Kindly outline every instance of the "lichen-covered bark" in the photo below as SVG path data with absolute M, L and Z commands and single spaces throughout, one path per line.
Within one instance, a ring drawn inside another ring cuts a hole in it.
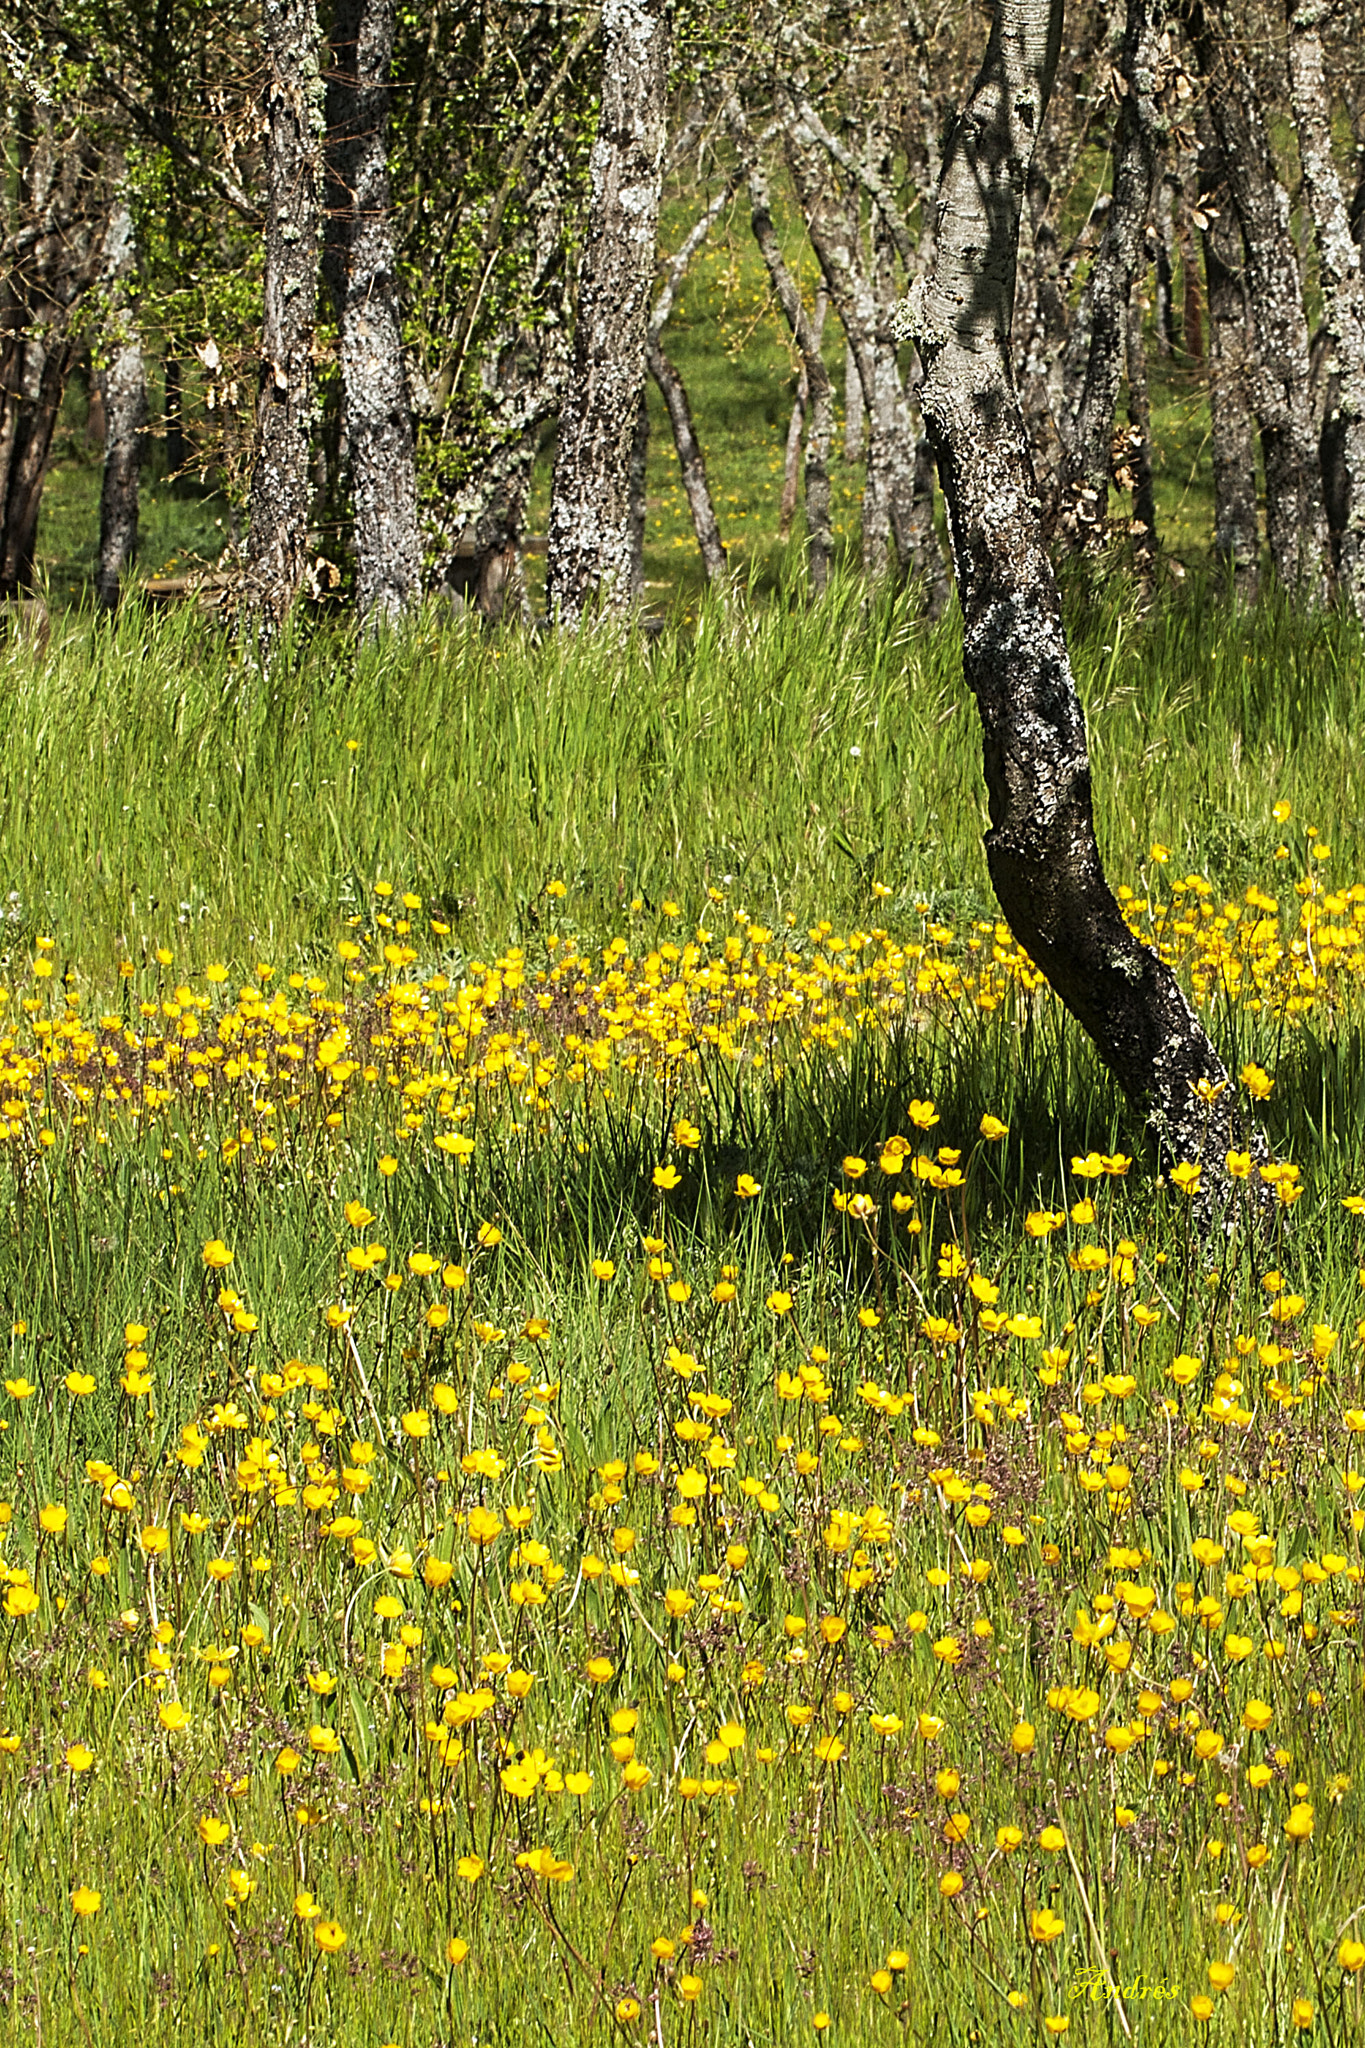
M 1287 0 L 1288 44 L 1291 93 L 1305 191 L 1314 226 L 1325 325 L 1332 339 L 1334 360 L 1333 425 L 1335 517 L 1331 537 L 1339 595 L 1357 617 L 1365 618 L 1365 280 L 1331 146 L 1331 112 L 1320 29 L 1330 10 L 1323 0 Z
M 550 511 L 547 588 L 550 613 L 563 625 L 574 627 L 593 603 L 621 609 L 631 603 L 630 461 L 646 367 L 646 343 L 666 133 L 665 104 L 670 36 L 668 14 L 661 0 L 608 0 L 602 11 L 604 42 L 601 113 L 590 162 L 589 224 L 579 274 L 572 371 L 561 416 Z
M 353 497 L 358 607 L 362 617 L 400 615 L 420 597 L 422 553 L 418 516 L 414 427 L 405 367 L 386 140 L 394 34 L 394 0 L 337 0 L 332 36 L 332 66 L 326 89 L 327 216 L 323 271 L 340 329 L 340 365 Z
M 1095 836 L 1084 721 L 1065 642 L 1056 581 L 1044 542 L 1036 487 L 1011 370 L 1010 333 L 1020 201 L 1055 67 L 1061 0 L 999 0 L 984 62 L 947 157 L 938 193 L 938 252 L 932 273 L 907 306 L 907 323 L 925 363 L 921 402 L 932 434 L 948 509 L 964 628 L 964 673 L 981 712 L 991 828 L 985 844 L 992 881 L 1012 930 L 1094 1042 L 1103 1060 L 1143 1116 L 1166 1159 L 1200 1162 L 1208 1201 L 1218 1208 L 1233 1186 L 1224 1162 L 1237 1130 L 1235 1105 L 1225 1068 L 1170 969 L 1130 932 L 1103 873 Z
M 1161 159 L 1160 152 L 1165 124 L 1160 102 L 1166 65 L 1163 0 L 1127 0 L 1127 19 L 1116 71 L 1124 87 L 1116 133 L 1112 200 L 1089 280 L 1090 340 L 1085 379 L 1070 431 L 1068 483 L 1092 491 L 1103 515 L 1108 493 L 1114 414 L 1125 361 L 1129 305 L 1133 281 L 1144 259 L 1143 246 Z
M 1254 346 L 1250 366 L 1250 394 L 1259 424 L 1264 465 L 1267 539 L 1276 575 L 1287 590 L 1312 603 L 1326 596 L 1329 566 L 1327 523 L 1309 395 L 1309 338 L 1288 197 L 1277 175 L 1265 115 L 1247 52 L 1236 36 L 1222 0 L 1183 0 L 1186 28 L 1208 87 L 1208 117 L 1220 144 L 1227 185 L 1242 235 Z
M 829 466 L 833 429 L 833 391 L 821 348 L 820 337 L 784 258 L 773 220 L 768 178 L 757 147 L 736 101 L 727 108 L 729 131 L 744 169 L 749 196 L 752 229 L 779 305 L 800 355 L 807 431 L 805 458 L 805 502 L 808 560 L 812 589 L 819 595 L 827 586 L 833 551 Z
M 647 476 L 650 423 L 646 391 L 642 388 L 637 408 L 636 424 L 631 447 L 629 477 L 630 600 L 633 606 L 642 600 L 645 586 L 644 556 L 647 515 Z
M 322 96 L 315 8 L 305 0 L 262 0 L 262 34 L 266 72 L 262 98 L 265 132 L 263 179 L 267 196 L 261 349 L 246 550 L 250 609 L 261 618 L 268 638 L 299 594 L 307 566 L 311 476 L 309 456 L 313 419 L 313 348 L 316 324 L 320 215 Z
M 100 509 L 100 532 L 95 575 L 96 600 L 103 608 L 113 609 L 118 603 L 122 578 L 136 551 L 139 521 L 139 483 L 147 409 L 145 372 L 137 318 L 136 257 L 132 219 L 125 196 L 120 198 L 112 215 L 105 250 L 105 278 L 108 289 L 105 360 L 100 376 L 104 415 L 104 456 Z
M 1231 575 L 1235 597 L 1246 604 L 1256 601 L 1260 572 L 1260 536 L 1256 476 L 1255 419 L 1250 400 L 1252 343 L 1241 238 L 1228 189 L 1221 148 L 1205 111 L 1199 119 L 1203 239 L 1209 331 L 1208 362 L 1211 452 L 1214 484 L 1214 554 Z

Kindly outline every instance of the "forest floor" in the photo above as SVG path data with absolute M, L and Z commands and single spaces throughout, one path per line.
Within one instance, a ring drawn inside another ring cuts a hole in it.
M 45 2042 L 573 2043 L 1171 2042 L 1359 2039 L 1365 1948 L 1360 1627 L 1365 1484 L 1365 888 L 1358 631 L 1276 607 L 1238 616 L 1196 574 L 1151 598 L 1119 566 L 1067 589 L 1106 857 L 1132 923 L 1176 965 L 1273 1149 L 1274 1228 L 1206 1244 L 1084 1043 L 995 917 L 984 872 L 977 722 L 962 697 L 957 628 L 841 580 L 823 605 L 704 601 L 653 641 L 565 643 L 431 615 L 368 647 L 330 629 L 300 633 L 266 677 L 197 616 L 57 617 L 46 652 L 8 642 L 0 674 L 23 710 L 0 757 L 1 1288 L 12 1331 L 0 1405 L 0 1870 L 5 2028 Z

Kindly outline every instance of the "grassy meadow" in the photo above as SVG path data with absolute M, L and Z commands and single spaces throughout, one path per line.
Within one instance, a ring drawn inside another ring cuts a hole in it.
M 230 2039 L 266 2044 L 965 2042 L 1345 2042 L 1359 2037 L 1365 1946 L 1360 1625 L 1365 1476 L 1365 884 L 1356 630 L 1274 608 L 1241 618 L 1192 580 L 1154 607 L 1098 572 L 1067 594 L 1108 866 L 1134 925 L 1177 964 L 1271 1140 L 1276 1227 L 1261 1240 L 1204 1245 L 1101 1070 L 993 912 L 985 877 L 975 715 L 962 699 L 956 627 L 842 584 L 823 605 L 739 600 L 622 647 L 485 633 L 434 614 L 375 644 L 301 633 L 265 679 L 197 617 L 56 620 L 48 651 L 0 647 L 15 719 L 0 765 L 0 1278 L 10 1343 L 0 1402 L 1 2035 L 64 2044 Z

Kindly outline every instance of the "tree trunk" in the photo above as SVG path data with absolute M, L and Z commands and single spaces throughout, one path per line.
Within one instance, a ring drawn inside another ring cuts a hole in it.
M 1238 1132 L 1228 1074 L 1169 968 L 1131 933 L 1103 874 L 1094 831 L 1084 720 L 1066 648 L 1056 581 L 1046 549 L 1009 353 L 1020 201 L 1055 70 L 1062 0 L 998 0 L 985 59 L 948 154 L 938 194 L 938 253 L 932 275 L 907 303 L 906 320 L 925 364 L 921 400 L 934 442 L 949 516 L 964 625 L 964 673 L 981 712 L 991 827 L 985 843 L 993 884 L 1012 930 L 1090 1037 L 1169 1161 L 1200 1163 L 1207 1206 L 1220 1214 L 1234 1187 L 1223 1161 Z
M 1052 505 L 1059 496 L 1068 457 L 1059 426 L 1064 410 L 1063 366 L 1070 319 L 1055 226 L 1051 216 L 1052 188 L 1034 161 L 1021 215 L 1022 237 L 1016 295 L 1015 369 L 1032 462 L 1046 503 Z
M 550 616 L 573 628 L 593 603 L 623 609 L 631 603 L 630 458 L 646 371 L 646 344 L 665 144 L 670 25 L 663 0 L 605 0 L 601 114 L 592 154 L 588 231 L 580 267 L 573 364 L 560 424 L 550 509 L 547 592 Z
M 1234 595 L 1241 603 L 1254 603 L 1259 590 L 1260 538 L 1256 482 L 1255 423 L 1250 400 L 1250 323 L 1242 245 L 1228 190 L 1221 148 L 1206 116 L 1201 115 L 1201 166 L 1205 187 L 1201 195 L 1209 336 L 1210 435 L 1215 498 L 1214 554 L 1231 576 Z
M 58 134 L 52 109 L 24 110 L 19 127 L 15 189 L 9 205 L 16 230 L 0 248 L 0 601 L 28 586 L 33 576 L 39 511 L 62 394 L 78 351 L 73 316 L 100 273 L 109 206 L 92 149 L 84 142 Z
M 646 387 L 642 386 L 637 408 L 636 424 L 631 446 L 629 477 L 629 525 L 630 553 L 629 588 L 631 605 L 638 605 L 644 594 L 644 557 L 647 517 L 647 474 L 650 425 Z
M 1158 178 L 1155 193 L 1156 263 L 1156 319 L 1154 325 L 1157 353 L 1168 358 L 1177 345 L 1174 281 L 1175 275 L 1176 235 L 1172 183 L 1168 176 Z
M 1182 155 L 1181 174 L 1175 185 L 1175 230 L 1180 259 L 1182 290 L 1180 336 L 1185 355 L 1195 364 L 1202 363 L 1205 351 L 1203 308 L 1199 264 L 1196 257 L 1190 222 L 1190 194 L 1198 195 L 1198 158 L 1190 163 L 1190 152 Z
M 696 435 L 686 391 L 681 376 L 652 334 L 648 346 L 648 366 L 668 410 L 679 460 L 681 477 L 708 583 L 718 586 L 724 583 L 727 572 L 727 557 L 709 488 L 702 448 Z
M 1133 279 L 1127 311 L 1126 334 L 1129 434 L 1125 463 L 1132 495 L 1132 530 L 1140 557 L 1151 558 L 1158 545 L 1152 459 L 1151 413 L 1146 361 L 1141 276 Z
M 916 431 L 897 360 L 893 313 L 896 297 L 895 260 L 904 225 L 889 218 L 889 144 L 874 130 L 868 139 L 865 162 L 858 162 L 828 130 L 811 104 L 788 93 L 785 97 L 787 156 L 802 213 L 829 293 L 846 333 L 848 358 L 855 367 L 867 415 L 866 462 L 862 514 L 862 565 L 865 574 L 874 578 L 887 572 L 892 538 L 900 568 L 921 571 L 931 583 L 943 568 L 927 559 L 927 545 L 937 546 L 931 518 L 926 529 L 915 502 Z M 872 262 L 865 260 L 859 221 L 861 188 L 873 193 Z M 828 174 L 831 159 L 848 174 L 849 190 L 832 193 Z
M 780 501 L 778 531 L 779 539 L 785 542 L 789 538 L 798 500 L 801 476 L 801 446 L 808 407 L 809 394 L 805 371 L 803 366 L 799 372 L 784 447 L 783 482 Z M 822 290 L 816 299 L 817 328 L 823 324 L 823 315 L 827 300 Z
M 775 295 L 799 351 L 806 390 L 805 413 L 808 424 L 805 463 L 805 502 L 809 569 L 813 591 L 820 596 L 827 587 L 833 552 L 829 465 L 833 428 L 832 384 L 821 349 L 819 332 L 808 315 L 798 286 L 786 264 L 774 226 L 766 172 L 736 101 L 727 109 L 730 131 L 744 169 L 750 198 L 751 225 Z
M 168 354 L 163 363 L 165 473 L 174 497 L 181 495 L 182 474 L 190 461 L 190 446 L 184 431 L 182 381 L 179 360 Z
M 844 374 L 845 411 L 843 457 L 849 464 L 863 461 L 866 449 L 866 409 L 857 356 L 852 344 L 846 340 Z
M 418 519 L 414 427 L 405 369 L 386 142 L 394 34 L 394 0 L 337 0 L 326 101 L 328 206 L 323 271 L 339 325 L 344 414 L 353 493 L 358 607 L 363 620 L 379 613 L 394 619 L 420 598 L 422 553 Z
M 934 519 L 935 488 L 933 456 L 923 432 L 911 379 L 903 379 L 899 367 L 896 273 L 897 237 L 881 206 L 874 203 L 873 225 L 874 283 L 877 304 L 876 357 L 878 411 L 882 421 L 880 435 L 892 532 L 901 570 L 918 579 L 927 616 L 939 617 L 949 594 L 949 574 Z M 879 165 L 879 176 L 885 186 L 892 172 L 888 145 Z
M 739 177 L 736 171 L 716 193 L 666 267 L 664 282 L 652 310 L 647 337 L 647 366 L 665 402 L 699 550 L 709 584 L 720 587 L 727 575 L 727 558 L 711 496 L 702 447 L 697 436 L 683 379 L 663 348 L 661 338 L 691 258 L 702 245 L 712 225 L 733 196 Z
M 1365 618 L 1365 281 L 1331 147 L 1331 110 L 1325 77 L 1320 27 L 1329 10 L 1320 0 L 1287 1 L 1291 93 L 1305 190 L 1315 232 L 1325 324 L 1334 346 L 1335 380 L 1331 442 L 1335 452 L 1336 518 L 1331 521 L 1331 538 L 1339 595 L 1358 618 Z
M 888 435 L 895 435 L 895 417 L 877 360 L 878 307 L 859 242 L 857 215 L 829 185 L 828 160 L 794 106 L 785 99 L 785 150 L 796 196 L 831 301 L 846 335 L 846 349 L 857 369 L 861 400 L 870 414 L 861 525 L 863 573 L 875 579 L 886 572 L 891 532 Z
M 106 341 L 107 361 L 100 378 L 105 424 L 105 446 L 100 511 L 100 534 L 95 579 L 96 602 L 108 610 L 117 606 L 122 578 L 136 552 L 139 518 L 139 481 L 147 414 L 145 373 L 137 318 L 136 259 L 132 219 L 125 196 L 119 196 L 106 241 L 105 274 L 109 289 L 109 320 Z
M 516 291 L 498 303 L 489 330 L 481 339 L 468 445 L 475 458 L 457 493 L 436 508 L 447 548 L 433 582 L 462 601 L 472 587 L 480 614 L 487 623 L 497 623 L 511 605 L 530 618 L 521 558 L 535 464 L 550 424 L 559 415 L 572 355 L 572 302 L 564 250 L 573 233 L 572 175 L 557 127 L 542 125 L 525 166 L 525 185 L 509 250 L 516 276 Z
M 1187 30 L 1208 86 L 1209 118 L 1220 144 L 1227 185 L 1242 234 L 1255 351 L 1251 369 L 1251 398 L 1259 423 L 1265 472 L 1267 537 L 1275 572 L 1286 590 L 1314 603 L 1325 597 L 1329 564 L 1329 544 L 1316 441 L 1309 402 L 1309 339 L 1287 194 L 1277 177 L 1263 110 L 1245 52 L 1237 43 L 1221 0 L 1184 0 Z
M 246 550 L 251 609 L 260 615 L 268 641 L 299 594 L 306 574 L 311 483 L 310 444 L 313 421 L 313 352 L 318 272 L 321 100 L 315 8 L 305 0 L 263 0 L 262 33 L 266 60 L 264 181 L 267 194 L 264 276 L 264 310 Z
M 1140 263 L 1145 268 L 1145 238 L 1160 162 L 1160 144 L 1164 123 L 1160 108 L 1165 71 L 1163 0 L 1127 0 L 1127 19 L 1117 72 L 1125 88 L 1117 124 L 1112 201 L 1087 287 L 1090 316 L 1089 354 L 1080 399 L 1071 428 L 1067 483 L 1072 492 L 1089 492 L 1096 511 L 1096 524 L 1102 526 L 1107 509 L 1115 408 L 1124 366 L 1130 297 Z M 1073 530 L 1083 537 L 1087 523 L 1078 522 Z

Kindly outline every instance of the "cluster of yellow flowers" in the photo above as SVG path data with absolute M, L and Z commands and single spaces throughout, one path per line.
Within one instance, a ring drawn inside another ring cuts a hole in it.
M 410 1251 L 412 1405 L 381 1413 L 364 1356 L 392 1299 L 366 1239 L 376 1212 L 353 1195 L 339 1220 L 339 1275 L 370 1292 L 323 1317 L 327 1362 L 258 1357 L 255 1317 L 227 1281 L 235 1254 L 221 1237 L 201 1248 L 220 1324 L 224 1387 L 158 1456 L 150 1417 L 159 1331 L 129 1323 L 117 1369 L 125 1468 L 91 1456 L 67 1499 L 4 1507 L 6 1616 L 36 1641 L 79 1614 L 83 1640 L 111 1647 L 81 1670 L 81 1693 L 47 1739 L 24 1665 L 9 1663 L 0 1753 L 84 1787 L 128 1740 L 173 1747 L 192 1822 L 236 1925 L 274 1868 L 232 1812 L 273 1779 L 286 1793 L 293 1915 L 317 1951 L 337 1952 L 348 1932 L 314 1900 L 342 1779 L 407 1751 L 413 1805 L 441 1829 L 467 1888 L 495 1871 L 563 1887 L 577 1878 L 563 1808 L 599 1815 L 624 1795 L 665 1838 L 696 1801 L 751 1827 L 757 1805 L 854 1770 L 874 1788 L 906 1784 L 904 1823 L 962 1925 L 993 1909 L 998 1867 L 1019 1863 L 1026 1947 L 1048 1948 L 1066 1932 L 1072 1814 L 1083 1799 L 1114 1837 L 1160 1829 L 1182 1840 L 1220 1905 L 1254 1878 L 1270 1898 L 1288 1863 L 1316 1841 L 1351 1792 L 1339 1706 L 1357 1653 L 1365 1479 L 1351 1460 L 1365 1416 L 1332 1377 L 1337 1335 L 1269 1272 L 1254 1325 L 1209 1350 L 1172 1352 L 1160 1272 L 1129 1238 L 1109 1244 L 1095 1186 L 1121 1187 L 1126 1158 L 1076 1158 L 1072 1209 L 1029 1214 L 1022 1239 L 1054 1279 L 1052 1329 L 949 1242 L 935 1256 L 935 1294 L 821 1323 L 812 1287 L 751 1288 L 733 1263 L 708 1288 L 690 1282 L 666 1233 L 645 1237 L 634 1274 L 599 1259 L 588 1285 L 629 1291 L 646 1315 L 657 1408 L 632 1418 L 633 1445 L 584 1467 L 582 1421 L 551 1314 L 495 1319 L 497 1235 L 466 1265 Z M 6 1381 L 12 1426 L 60 1442 L 95 1387 L 75 1371 L 44 1397 L 26 1377 Z M 655 1969 L 683 2001 L 701 1996 L 706 1973 L 660 1936 Z M 1002 1779 L 970 1731 L 969 1699 L 986 1698 L 1013 1770 Z M 73 1911 L 92 1918 L 119 1874 L 74 1872 Z M 332 1624 L 304 1640 L 305 1586 L 321 1587 Z M 276 1687 L 287 1726 L 268 1736 L 252 1703 Z M 1312 1501 L 1284 1497 L 1305 1456 L 1316 1474 Z M 909 1138 L 881 1155 L 891 1185 L 914 1150 Z M 868 1981 L 889 1999 L 899 1975 L 894 1955 Z M 873 1171 L 850 1154 L 837 1196 Z M 763 1371 L 742 1369 L 757 1316 Z M 923 1133 L 938 1111 L 916 1100 L 906 1121 Z
M 774 1197 L 754 1161 L 727 1163 L 706 1235 L 681 1200 L 706 1132 L 671 1096 L 637 1232 L 591 1244 L 564 1275 L 519 1258 L 508 1217 L 460 1200 L 464 1163 L 495 1144 L 580 1146 L 584 1129 L 563 1106 L 639 1080 L 753 1065 L 765 1071 L 919 1009 L 1036 999 L 1037 975 L 998 928 L 784 936 L 752 923 L 592 961 L 568 940 L 412 980 L 418 899 L 380 897 L 374 960 L 348 935 L 343 990 L 265 966 L 229 1001 L 222 969 L 173 983 L 90 1024 L 77 988 L 39 974 L 0 1046 L 6 1160 L 27 1200 L 161 1131 L 168 1209 L 205 1161 L 224 1202 L 162 1291 L 104 1352 L 51 1371 L 47 1338 L 16 1301 L 1 1416 L 0 1580 L 8 1635 L 0 1664 L 0 1771 L 31 1832 L 51 1822 L 83 1957 L 141 1880 L 98 1856 L 102 1828 L 154 1779 L 159 1828 L 194 1846 L 163 1902 L 171 1944 L 252 1970 L 343 1976 L 373 1948 L 367 1847 L 381 1811 L 421 1868 L 429 1966 L 472 2015 L 510 1922 L 629 2031 L 744 1979 L 750 1912 L 722 1882 L 727 1860 L 788 1857 L 846 1874 L 878 1862 L 869 1831 L 908 1868 L 853 1974 L 814 1961 L 801 1982 L 816 2032 L 904 2013 L 922 1952 L 988 1958 L 983 2008 L 1067 2032 L 1068 1958 L 1111 2005 L 1134 1997 L 1096 1930 L 1102 1892 L 1145 1883 L 1158 1857 L 1183 1883 L 1199 1972 L 1178 1994 L 1207 2023 L 1255 1969 L 1299 2030 L 1365 1974 L 1365 1940 L 1313 1876 L 1351 1861 L 1360 1714 L 1365 1319 L 1290 1277 L 1283 1244 L 1240 1273 L 1206 1272 L 1172 1228 L 1144 1226 L 1125 1153 L 1077 1154 L 1059 1206 L 1028 1209 L 988 1260 L 964 1229 L 970 1177 L 1011 1135 L 991 1111 L 964 1135 L 924 1093 L 828 1176 L 821 1254 L 775 1253 L 761 1226 Z M 1360 979 L 1365 892 L 1305 890 L 1289 937 L 1265 900 L 1217 909 L 1192 877 L 1163 909 L 1127 907 L 1202 985 L 1294 1020 Z M 276 1346 L 273 1266 L 238 1241 L 265 1162 L 277 1171 L 328 1160 L 332 1273 L 298 1349 Z M 405 1146 L 452 1195 L 426 1242 L 413 1243 L 399 1173 Z M 634 1949 L 606 1963 L 640 1859 L 658 1875 Z M 1264 1173 L 1288 1212 L 1303 1184 L 1294 1166 L 1232 1155 L 1233 1174 Z M 1264 1098 L 1273 1077 L 1248 1060 L 1240 1085 Z M 1365 1198 L 1348 1194 L 1342 1231 L 1358 1232 Z
M 412 977 L 421 951 L 449 944 L 449 925 L 421 917 L 421 897 L 382 886 L 372 925 L 341 940 L 342 989 L 315 972 L 281 974 L 264 961 L 231 999 L 224 965 L 212 962 L 197 979 L 175 979 L 171 951 L 155 952 L 155 994 L 133 1001 L 134 963 L 124 962 L 126 996 L 120 1006 L 91 1019 L 76 977 L 55 978 L 52 940 L 38 939 L 29 988 L 0 989 L 0 1141 L 108 1143 L 108 1118 L 218 1121 L 224 1153 L 269 1159 L 291 1140 L 291 1115 L 310 1097 L 334 1130 L 376 1090 L 393 1098 L 393 1145 L 422 1134 L 457 1163 L 474 1149 L 466 1130 L 481 1085 L 542 1130 L 574 1093 L 619 1086 L 629 1077 L 697 1071 L 713 1060 L 779 1076 L 790 1061 L 814 1050 L 837 1051 L 862 1031 L 1048 999 L 1045 982 L 1002 924 L 978 920 L 962 934 L 924 912 L 920 938 L 901 942 L 879 925 L 838 934 L 828 922 L 776 931 L 713 895 L 704 922 L 636 951 L 619 935 L 595 955 L 551 931 L 534 963 L 523 948 Z M 1290 1025 L 1350 1000 L 1365 979 L 1365 883 L 1329 891 L 1315 870 L 1298 883 L 1297 919 L 1287 931 L 1275 899 L 1253 884 L 1242 902 L 1218 902 L 1202 876 L 1174 880 L 1163 899 L 1118 891 L 1132 927 L 1184 973 L 1199 1000 L 1227 999 Z M 679 905 L 666 902 L 664 918 L 682 923 Z

